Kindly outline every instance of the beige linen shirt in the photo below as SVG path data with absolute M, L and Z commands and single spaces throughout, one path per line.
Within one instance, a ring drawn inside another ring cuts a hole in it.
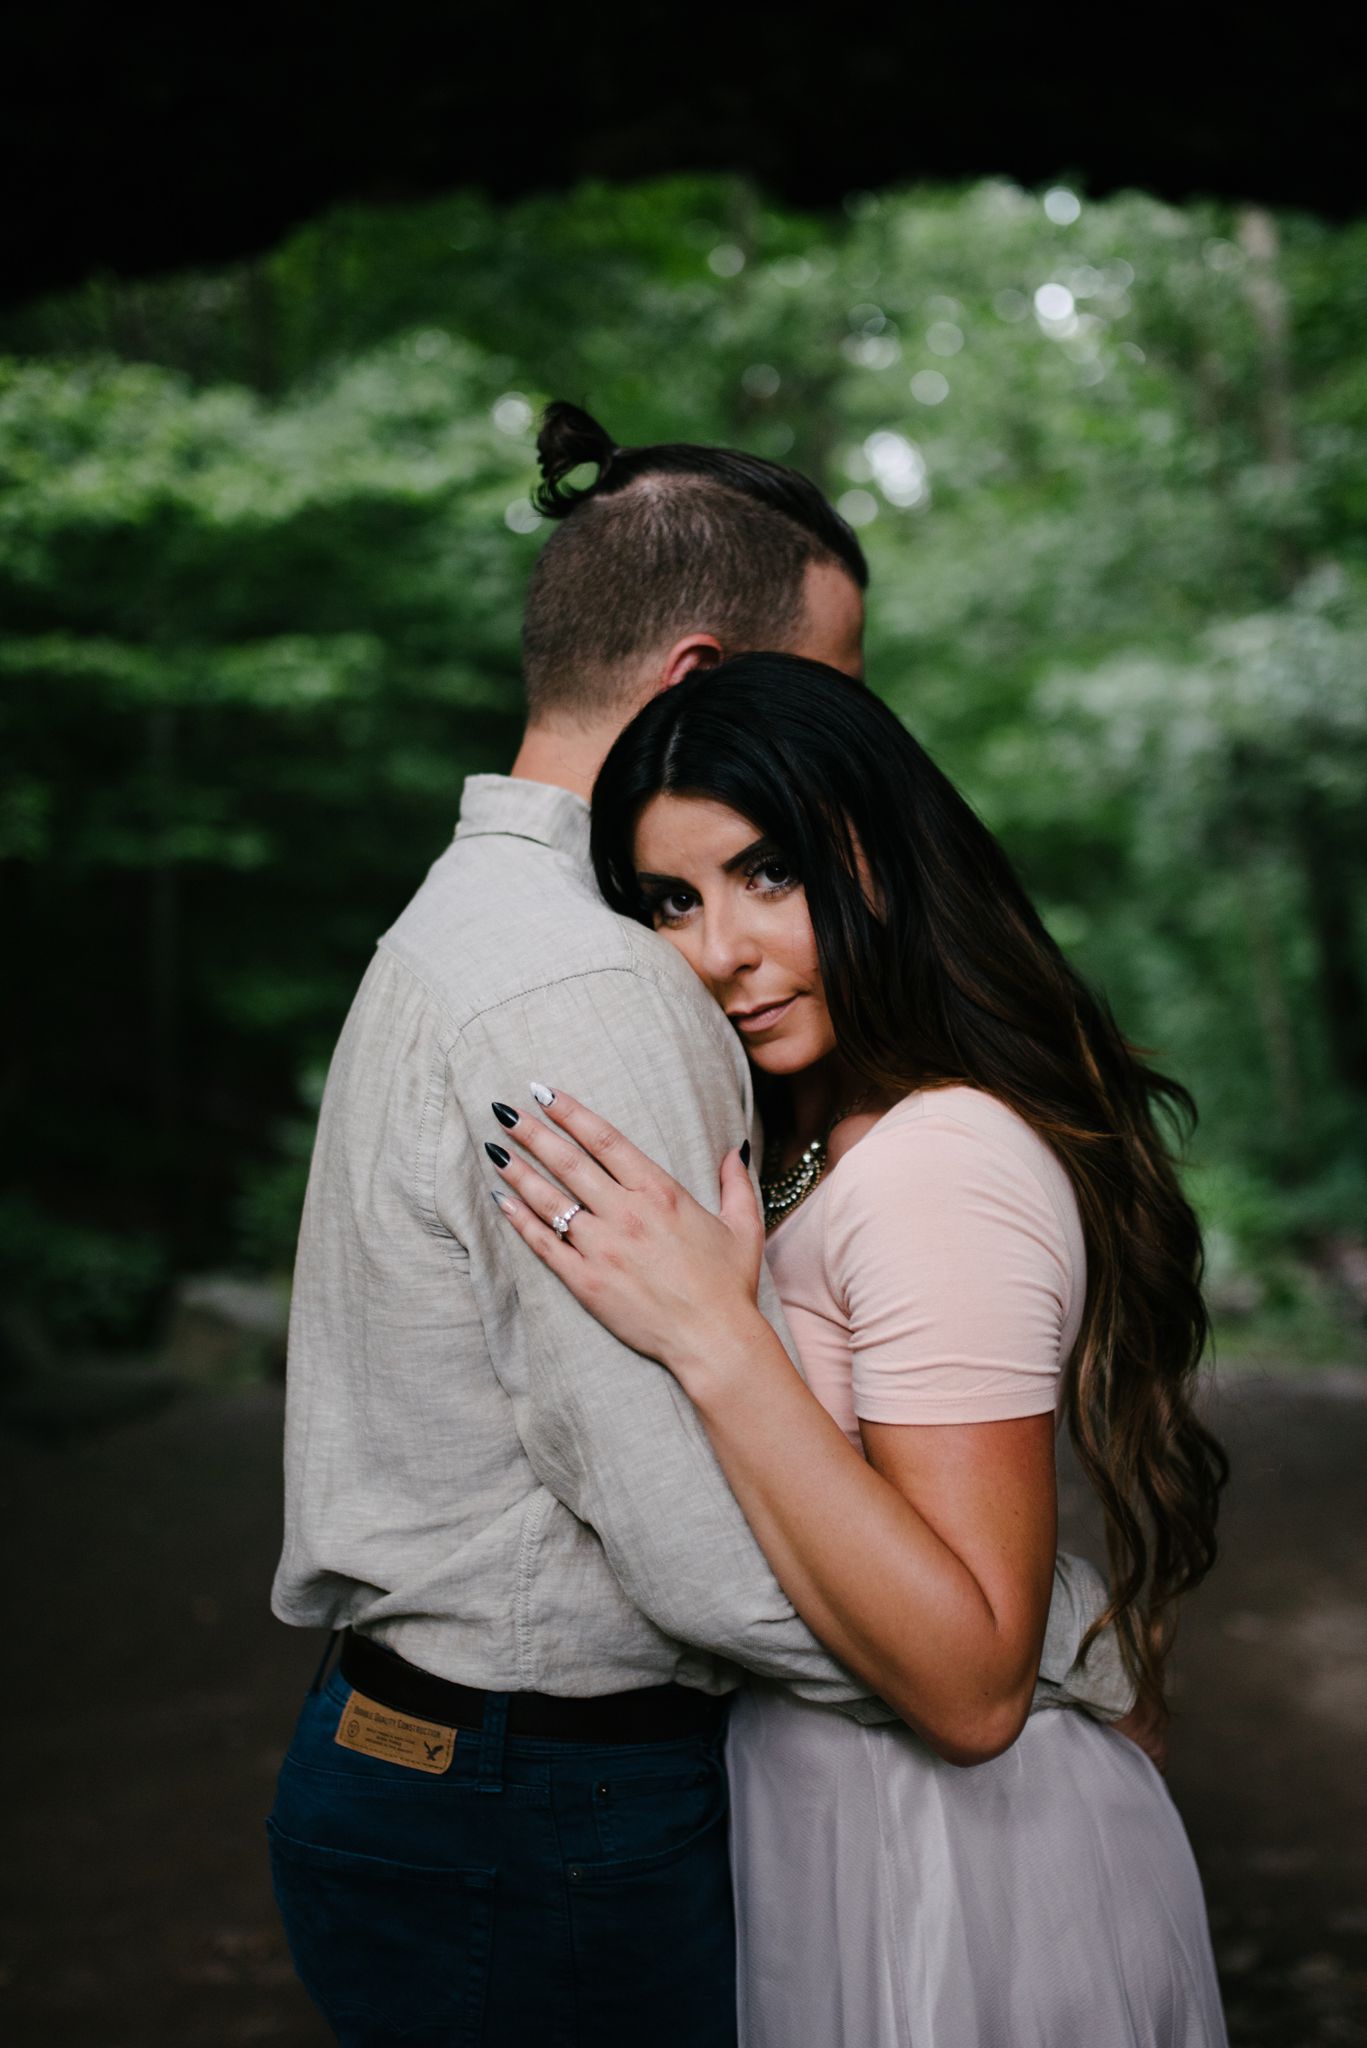
M 668 1373 L 621 1346 L 531 1254 L 495 1210 L 483 1141 L 500 1135 L 489 1105 L 498 1098 L 534 1115 L 527 1082 L 540 1078 L 587 1100 L 715 1210 L 720 1159 L 752 1126 L 748 1065 L 733 1030 L 671 945 L 603 905 L 588 860 L 588 806 L 567 790 L 493 775 L 467 781 L 456 836 L 378 949 L 349 1014 L 328 1076 L 303 1218 L 291 1315 L 286 1434 L 286 1535 L 272 1603 L 282 1621 L 313 1627 L 355 1626 L 428 1671 L 481 1688 L 586 1696 L 674 1681 L 721 1693 L 748 1670 L 869 1721 L 889 1714 L 813 1637 L 778 1586 L 724 1479 L 695 1410 Z M 1073 1665 L 1078 1642 L 1105 1599 L 1099 1576 L 1080 1560 L 1060 1559 L 1037 1704 L 1079 1701 L 1102 1713 L 1122 1713 L 1131 1698 L 1109 1638 L 1092 1653 L 1086 1677 Z M 761 1305 L 787 1343 L 781 1312 L 766 1273 Z

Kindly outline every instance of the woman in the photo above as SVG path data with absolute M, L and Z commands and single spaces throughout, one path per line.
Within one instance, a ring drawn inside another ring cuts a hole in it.
M 741 1148 L 723 1161 L 717 1218 L 585 1107 L 537 1086 L 550 1125 L 521 1115 L 511 1133 L 559 1185 L 515 1157 L 495 1198 L 531 1248 L 622 1341 L 670 1370 L 697 1406 L 725 1472 L 783 1587 L 810 1625 L 898 1714 L 903 1725 L 868 1729 L 760 1686 L 741 1694 L 730 1730 L 742 2039 L 761 2048 L 1206 2048 L 1225 2040 L 1199 1883 L 1180 1821 L 1151 1762 L 1114 1731 L 1074 1712 L 1027 1715 L 1044 1633 L 1055 1544 L 1054 1418 L 1060 1409 L 1106 1513 L 1113 1571 L 1111 1614 L 1141 1698 L 1158 1701 L 1175 1600 L 1210 1568 L 1225 1458 L 1190 1408 L 1206 1327 L 1199 1291 L 1200 1237 L 1161 1137 L 1155 1113 L 1188 1098 L 1143 1064 L 1049 938 L 996 842 L 883 704 L 838 672 L 786 655 L 751 655 L 687 680 L 645 708 L 609 753 L 594 792 L 594 861 L 606 899 L 675 943 L 744 1036 L 769 1130 L 760 1220 Z M 769 1259 L 806 1374 L 806 1386 L 754 1302 L 767 1222 Z

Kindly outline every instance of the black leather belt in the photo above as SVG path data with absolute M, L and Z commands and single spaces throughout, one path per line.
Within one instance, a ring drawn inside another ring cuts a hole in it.
M 592 1697 L 564 1697 L 528 1692 L 509 1694 L 508 1735 L 589 1743 L 631 1743 L 676 1740 L 720 1731 L 725 1701 L 678 1684 L 665 1685 Z M 414 1717 L 469 1730 L 482 1728 L 487 1693 L 432 1675 L 350 1629 L 344 1633 L 338 1670 L 349 1685 L 382 1705 Z

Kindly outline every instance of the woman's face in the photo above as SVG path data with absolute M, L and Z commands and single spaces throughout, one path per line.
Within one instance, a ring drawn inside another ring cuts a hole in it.
M 707 798 L 661 794 L 644 807 L 635 833 L 634 854 L 637 879 L 657 930 L 675 946 L 729 1016 L 755 1066 L 774 1075 L 794 1075 L 830 1054 L 836 1048 L 804 891 L 779 848 L 763 837 L 748 819 L 723 804 Z

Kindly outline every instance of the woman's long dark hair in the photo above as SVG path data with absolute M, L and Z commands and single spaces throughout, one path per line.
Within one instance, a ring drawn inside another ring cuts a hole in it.
M 1191 1405 L 1209 1326 L 1200 1290 L 1202 1240 L 1159 1124 L 1195 1124 L 1189 1093 L 1147 1065 L 1048 934 L 998 842 L 888 708 L 869 689 L 827 666 L 785 654 L 750 654 L 691 676 L 649 702 L 608 753 L 593 794 L 592 851 L 600 889 L 613 908 L 650 923 L 635 877 L 633 834 L 643 806 L 658 793 L 705 795 L 740 813 L 780 848 L 803 882 L 836 1040 L 845 1061 L 870 1085 L 895 1094 L 956 1081 L 988 1091 L 1017 1112 L 1060 1157 L 1076 1193 L 1088 1254 L 1088 1289 L 1080 1335 L 1065 1369 L 1064 1410 L 1080 1461 L 1105 1510 L 1111 1567 L 1111 1604 L 1086 1641 L 1114 1620 L 1127 1666 L 1144 1696 L 1158 1695 L 1176 1597 L 1198 1584 L 1215 1561 L 1218 1496 L 1229 1474 L 1226 1456 Z

